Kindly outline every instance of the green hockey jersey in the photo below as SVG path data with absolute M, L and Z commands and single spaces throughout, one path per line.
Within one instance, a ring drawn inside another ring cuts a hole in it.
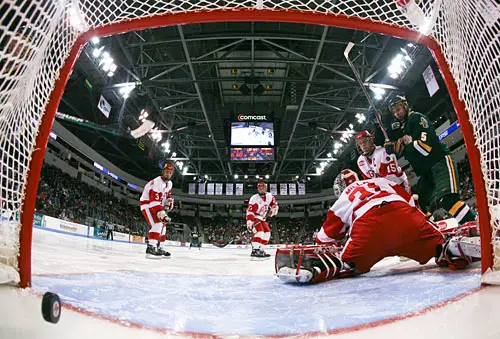
M 425 115 L 417 112 L 410 112 L 409 116 L 403 127 L 404 134 L 412 137 L 412 142 L 404 146 L 402 155 L 406 158 L 419 177 L 431 169 L 436 163 L 444 158 L 444 156 L 450 154 L 448 147 L 444 143 L 440 142 L 433 125 Z

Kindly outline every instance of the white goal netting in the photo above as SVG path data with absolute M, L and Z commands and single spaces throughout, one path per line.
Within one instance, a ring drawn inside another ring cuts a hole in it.
M 498 229 L 496 206 L 500 204 L 500 23 L 499 19 L 500 7 L 495 0 L 413 0 L 219 0 L 215 1 L 201 0 L 68 0 L 52 1 L 38 0 L 24 1 L 4 0 L 0 6 L 0 187 L 2 221 L 0 232 L 0 261 L 24 271 L 29 265 L 18 262 L 18 255 L 30 250 L 31 236 L 19 236 L 21 230 L 31 226 L 29 216 L 33 211 L 40 164 L 35 167 L 37 154 L 44 151 L 47 137 L 59 98 L 53 92 L 59 78 L 64 85 L 66 74 L 60 72 L 79 36 L 89 31 L 107 35 L 138 29 L 193 22 L 249 20 L 272 20 L 270 11 L 286 11 L 288 21 L 295 13 L 296 22 L 321 23 L 354 28 L 345 18 L 355 19 L 357 29 L 373 30 L 387 34 L 394 32 L 426 31 L 437 42 L 458 88 L 458 96 L 465 104 L 475 140 L 466 135 L 466 140 L 479 151 L 482 174 L 476 181 L 484 177 L 487 203 L 492 215 L 489 243 Z M 493 243 L 499 254 L 494 256 L 494 266 L 500 268 L 500 255 L 499 244 Z M 46 109 L 52 94 L 55 98 L 52 107 Z M 273 14 L 279 22 L 282 16 Z M 260 14 L 270 14 L 264 19 Z

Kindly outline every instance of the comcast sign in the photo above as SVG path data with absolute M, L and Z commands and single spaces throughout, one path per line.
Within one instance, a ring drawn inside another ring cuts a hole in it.
M 263 121 L 267 120 L 267 116 L 265 115 L 249 115 L 239 114 L 237 118 L 238 121 Z

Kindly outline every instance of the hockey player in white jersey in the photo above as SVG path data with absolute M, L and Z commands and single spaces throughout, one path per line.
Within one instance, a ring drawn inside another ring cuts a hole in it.
M 383 177 L 393 182 L 402 186 L 408 192 L 412 191 L 407 177 L 404 171 L 398 165 L 397 159 L 395 154 L 388 154 L 384 147 L 374 145 L 374 136 L 366 130 L 360 132 L 356 137 L 356 145 L 361 155 L 358 157 L 357 164 L 364 180 L 365 179 L 378 178 Z
M 174 200 L 171 194 L 173 185 L 170 179 L 174 172 L 174 166 L 171 164 L 165 164 L 162 170 L 162 175 L 157 177 L 146 184 L 140 198 L 140 209 L 150 227 L 148 234 L 148 243 L 146 251 L 147 257 L 152 258 L 170 257 L 170 253 L 164 250 L 161 245 L 166 241 L 166 227 L 170 220 L 167 214 L 174 206 Z
M 372 266 L 385 257 L 402 255 L 425 265 L 434 256 L 438 265 L 454 269 L 466 267 L 469 263 L 480 258 L 479 238 L 470 237 L 471 233 L 468 229 L 459 229 L 445 237 L 434 224 L 427 220 L 422 212 L 415 208 L 412 196 L 399 185 L 384 178 L 376 178 L 359 181 L 355 172 L 346 169 L 336 178 L 334 188 L 339 198 L 328 211 L 327 218 L 317 236 L 316 243 L 324 246 L 299 246 L 289 249 L 277 249 L 276 270 L 278 277 L 286 281 L 309 282 L 321 282 L 335 278 L 369 272 Z
M 267 185 L 263 182 L 258 182 L 257 187 L 258 193 L 254 195 L 250 198 L 246 215 L 247 227 L 248 231 L 253 234 L 252 243 L 252 250 L 251 257 L 256 258 L 262 258 L 271 257 L 263 249 L 263 245 L 267 245 L 270 238 L 271 232 L 270 228 L 266 220 L 269 217 L 273 217 L 278 213 L 279 207 L 276 200 L 271 193 L 267 192 Z

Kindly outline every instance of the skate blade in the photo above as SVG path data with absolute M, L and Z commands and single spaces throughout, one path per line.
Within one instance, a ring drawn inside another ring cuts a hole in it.
M 265 257 L 259 258 L 261 257 L 251 257 L 250 260 L 253 261 L 263 261 L 268 260 L 272 257 Z
M 162 256 L 161 259 L 171 259 L 171 256 Z
M 159 256 L 148 254 L 146 254 L 145 257 L 146 259 L 161 260 L 163 256 Z

